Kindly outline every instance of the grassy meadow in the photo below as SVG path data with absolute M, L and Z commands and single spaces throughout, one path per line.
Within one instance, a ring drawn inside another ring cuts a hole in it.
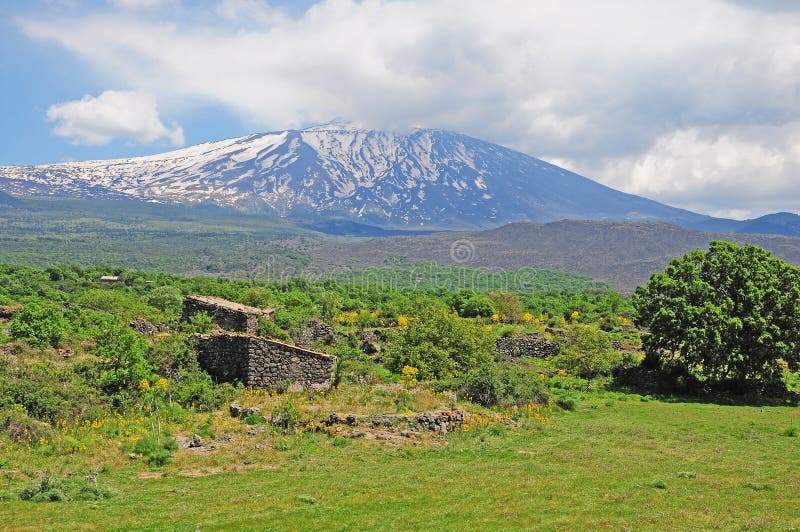
M 756 529 L 789 530 L 800 528 L 800 440 L 790 428 L 800 425 L 800 408 L 731 406 L 659 400 L 613 392 L 600 392 L 584 396 L 573 412 L 554 407 L 543 424 L 491 424 L 464 432 L 398 443 L 361 439 L 338 439 L 316 431 L 288 438 L 234 432 L 235 443 L 212 451 L 179 450 L 173 463 L 157 469 L 129 459 L 116 447 L 60 457 L 37 456 L 23 467 L 80 475 L 101 464 L 107 467 L 98 477 L 115 493 L 102 501 L 38 504 L 13 499 L 0 505 L 0 521 L 6 529 L 157 529 L 161 530 L 222 529 L 286 530 L 297 529 L 579 529 Z

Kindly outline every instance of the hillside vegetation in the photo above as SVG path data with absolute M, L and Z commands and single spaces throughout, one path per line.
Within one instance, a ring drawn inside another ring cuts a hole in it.
M 800 264 L 800 238 L 781 236 L 702 232 L 661 223 L 573 221 L 566 220 L 547 224 L 517 223 L 481 232 L 392 237 L 377 239 L 323 240 L 308 253 L 322 262 L 337 264 L 357 264 L 361 266 L 380 266 L 385 260 L 400 256 L 410 263 L 432 261 L 439 264 L 485 268 L 496 271 L 523 268 L 537 268 L 586 275 L 597 281 L 608 283 L 615 290 L 629 293 L 655 273 L 663 270 L 671 259 L 697 249 L 704 249 L 713 240 L 727 240 L 742 244 L 749 243 L 769 250 L 777 257 L 793 264 Z M 468 245 L 469 253 L 464 256 L 452 255 L 455 247 Z
M 379 283 L 344 284 L 333 279 L 269 282 L 181 276 L 143 271 L 62 265 L 44 269 L 0 266 L 0 467 L 7 482 L 0 488 L 0 522 L 6 529 L 24 526 L 183 529 L 192 526 L 243 528 L 371 528 L 540 527 L 612 526 L 672 528 L 689 521 L 703 526 L 791 528 L 800 524 L 794 501 L 797 491 L 797 394 L 800 378 L 787 367 L 781 377 L 785 393 L 770 397 L 725 394 L 687 397 L 730 404 L 758 402 L 760 408 L 693 403 L 669 395 L 664 382 L 619 384 L 614 376 L 636 374 L 643 358 L 639 332 L 632 323 L 633 302 L 605 289 L 518 292 L 502 289 L 396 288 Z M 275 322 L 261 322 L 258 334 L 292 342 L 315 317 L 333 326 L 333 333 L 311 345 L 338 357 L 335 387 L 328 392 L 249 389 L 238 383 L 216 383 L 197 363 L 192 334 L 212 330 L 211 318 L 201 313 L 188 322 L 179 321 L 182 297 L 189 294 L 214 295 L 253 306 L 275 308 Z M 498 341 L 530 337 L 549 346 L 546 354 L 495 351 Z M 729 511 L 712 519 L 709 508 Z

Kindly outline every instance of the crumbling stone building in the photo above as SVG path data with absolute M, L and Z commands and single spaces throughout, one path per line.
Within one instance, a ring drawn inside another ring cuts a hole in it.
M 199 365 L 219 382 L 241 381 L 244 385 L 261 388 L 298 390 L 303 389 L 329 390 L 333 384 L 337 357 L 255 335 L 259 319 L 273 319 L 273 310 L 264 310 L 246 306 L 219 298 L 202 296 L 190 296 L 184 299 L 182 318 L 185 322 L 200 311 L 208 312 L 220 328 L 212 333 L 194 335 Z
M 191 295 L 184 298 L 181 319 L 186 322 L 193 316 L 201 312 L 207 312 L 221 329 L 244 333 L 255 334 L 257 331 L 259 319 L 274 321 L 274 309 L 262 309 L 248 306 L 216 297 L 210 296 Z
M 246 334 L 217 331 L 210 334 L 196 336 L 199 365 L 220 381 L 239 381 L 250 387 L 276 389 L 306 389 L 329 390 L 333 383 L 336 357 L 268 339 Z

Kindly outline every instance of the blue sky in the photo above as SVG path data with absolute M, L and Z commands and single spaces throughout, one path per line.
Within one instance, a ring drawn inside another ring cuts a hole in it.
M 165 138 L 148 144 L 122 138 L 100 145 L 76 144 L 51 133 L 54 124 L 46 120 L 47 109 L 53 104 L 79 99 L 86 95 L 97 95 L 110 88 L 102 74 L 94 71 L 90 63 L 54 42 L 32 39 L 20 29 L 20 20 L 55 19 L 103 13 L 135 14 L 137 10 L 121 9 L 112 2 L 17 0 L 4 0 L 0 23 L 0 77 L 1 83 L 0 114 L 3 118 L 0 130 L 0 165 L 52 163 L 75 160 L 100 159 L 146 155 L 174 148 Z M 252 126 L 220 105 L 205 105 L 172 115 L 167 108 L 160 114 L 168 120 L 179 120 L 185 133 L 185 144 L 189 145 L 217 139 L 239 136 L 253 132 Z M 269 3 L 291 17 L 301 17 L 314 0 L 283 1 Z M 153 8 L 143 10 L 146 16 L 158 15 L 156 1 Z M 211 9 L 217 2 L 192 2 L 192 8 L 202 4 Z
M 781 0 L 674 0 L 667 2 L 624 0 L 555 2 L 543 0 L 345 0 L 268 2 L 263 0 L 5 0 L 0 15 L 1 165 L 43 163 L 146 155 L 210 140 L 324 122 L 338 116 L 376 128 L 439 127 L 503 144 L 566 167 L 616 188 L 703 213 L 742 218 L 777 211 L 800 211 L 800 31 L 800 3 Z

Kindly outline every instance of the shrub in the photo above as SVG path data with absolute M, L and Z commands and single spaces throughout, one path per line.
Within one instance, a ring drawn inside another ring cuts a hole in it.
M 148 435 L 143 437 L 137 441 L 134 447 L 134 452 L 144 457 L 145 461 L 150 465 L 159 467 L 167 464 L 172 458 L 171 453 L 178 448 L 176 440 L 167 434 L 161 434 L 159 438 Z
M 514 322 L 519 321 L 523 313 L 521 304 L 516 294 L 509 291 L 497 291 L 486 294 L 493 304 L 500 321 L 509 321 Z
M 251 414 L 243 419 L 243 422 L 248 425 L 258 425 L 266 423 L 266 418 L 260 415 L 256 414 Z
M 263 287 L 255 286 L 245 291 L 241 298 L 241 302 L 246 305 L 261 308 L 268 308 L 274 306 L 273 302 L 275 297 L 271 290 Z
M 96 410 L 103 406 L 103 399 L 95 388 L 86 383 L 84 378 L 71 368 L 55 364 L 47 356 L 40 361 L 14 365 L 8 368 L 6 375 L 0 377 L 0 409 L 17 404 L 32 417 L 52 423 L 59 419 L 73 418 L 88 410 Z M 89 361 L 84 364 L 95 366 Z
M 21 405 L 15 405 L 0 411 L 0 427 L 7 433 L 11 440 L 17 443 L 36 445 L 42 438 L 49 439 L 52 431 L 50 425 L 29 417 Z
M 460 390 L 463 395 L 473 402 L 487 406 L 496 405 L 499 401 L 502 394 L 502 386 L 499 378 L 497 369 L 494 364 L 485 364 L 470 371 L 464 378 Z
M 188 322 L 181 325 L 181 330 L 182 330 L 190 334 L 205 334 L 214 330 L 217 326 L 211 315 L 204 311 L 193 314 L 190 318 Z
M 233 395 L 235 390 L 230 383 L 216 384 L 208 374 L 198 368 L 182 374 L 175 380 L 172 386 L 172 394 L 173 400 L 186 407 L 191 406 L 202 411 L 212 411 L 229 400 Z
M 382 366 L 369 361 L 353 360 L 344 360 L 339 362 L 337 369 L 337 382 L 341 382 L 353 384 L 368 384 L 387 383 L 392 382 L 394 378 L 391 372 Z
M 613 368 L 619 366 L 622 361 L 622 355 L 611 347 L 611 343 L 606 333 L 591 326 L 577 325 L 569 328 L 569 336 L 561 340 L 562 346 L 555 360 L 557 364 L 571 373 L 588 380 L 601 376 L 610 375 Z
M 487 406 L 499 405 L 508 406 L 519 406 L 527 404 L 545 404 L 549 402 L 550 395 L 548 390 L 538 377 L 535 372 L 514 366 L 497 366 L 493 364 L 486 364 L 469 372 L 464 378 L 460 387 L 460 392 L 471 401 Z
M 154 288 L 144 299 L 147 304 L 166 313 L 177 314 L 180 310 L 183 298 L 180 290 L 175 286 L 165 285 Z
M 495 312 L 495 308 L 492 302 L 488 297 L 480 295 L 476 295 L 464 301 L 459 314 L 463 317 L 467 318 L 486 317 L 491 317 Z
M 10 330 L 11 337 L 15 339 L 25 339 L 31 346 L 39 348 L 57 347 L 60 341 L 66 333 L 68 323 L 64 316 L 63 309 L 53 305 L 29 304 L 12 318 Z
M 573 411 L 576 409 L 577 405 L 576 401 L 570 397 L 559 397 L 556 401 L 556 405 L 562 409 L 569 411 Z
M 158 310 L 140 300 L 137 296 L 118 290 L 104 288 L 102 289 L 91 289 L 81 293 L 76 299 L 76 302 L 96 310 L 98 309 L 114 315 L 126 321 L 141 316 L 153 321 L 161 318 Z
M 493 343 L 491 336 L 481 327 L 472 321 L 461 318 L 441 305 L 429 305 L 421 309 L 418 318 L 410 321 L 405 331 L 392 338 L 387 347 L 386 355 L 388 367 L 395 372 L 400 372 L 404 366 L 418 367 L 420 379 L 445 378 L 465 373 L 471 368 L 477 367 L 492 361 Z
M 109 323 L 106 327 L 95 334 L 96 353 L 101 359 L 101 367 L 100 384 L 110 394 L 132 386 L 149 377 L 154 368 L 145 358 L 144 354 L 147 347 L 147 342 L 129 327 L 118 323 Z
M 99 484 L 90 478 L 71 478 L 48 474 L 44 474 L 41 478 L 22 490 L 20 494 L 20 498 L 27 501 L 36 502 L 87 501 L 93 501 L 108 498 L 112 495 L 112 490 Z
M 547 404 L 550 400 L 550 394 L 549 390 L 539 377 L 538 372 L 516 366 L 510 365 L 500 367 L 499 376 L 503 387 L 501 403 L 509 406 L 514 405 L 519 406 L 527 404 Z
M 291 336 L 274 322 L 270 320 L 263 319 L 259 319 L 257 330 L 257 335 L 263 337 L 271 338 L 286 342 L 291 342 Z
M 311 419 L 310 415 L 302 411 L 294 401 L 290 394 L 283 402 L 272 409 L 271 413 L 270 422 L 273 426 L 278 427 L 284 430 L 292 429 L 310 423 Z
M 194 370 L 198 367 L 197 363 L 196 354 L 190 349 L 190 345 L 185 335 L 179 334 L 171 334 L 165 337 L 154 339 L 151 344 L 147 347 L 145 354 L 145 358 L 147 362 L 158 369 L 159 373 L 164 374 L 168 374 L 175 371 L 190 371 Z

